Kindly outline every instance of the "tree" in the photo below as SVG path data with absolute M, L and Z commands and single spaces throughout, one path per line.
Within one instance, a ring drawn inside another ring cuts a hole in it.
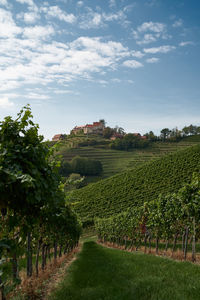
M 123 135 L 125 134 L 125 132 L 123 128 L 116 125 L 114 129 L 113 129 L 115 133 Z
M 10 116 L 6 117 L 4 121 L 0 123 L 0 192 L 0 198 L 1 208 L 5 211 L 9 208 L 10 213 L 9 220 L 12 220 L 13 228 L 10 228 L 10 232 L 19 225 L 19 221 L 17 222 L 17 218 L 19 215 L 19 220 L 23 218 L 23 225 L 21 230 L 21 234 L 27 237 L 27 275 L 31 277 L 32 271 L 31 231 L 39 217 L 38 211 L 47 205 L 47 198 L 49 203 L 53 203 L 55 195 L 57 191 L 59 183 L 59 177 L 52 160 L 50 163 L 49 157 L 51 152 L 47 145 L 42 143 L 43 137 L 38 134 L 38 124 L 33 124 L 31 110 L 28 104 L 20 112 L 14 121 Z M 16 244 L 12 238 L 12 246 L 16 249 Z M 15 252 L 13 248 L 11 252 Z
M 183 134 L 187 136 L 188 134 L 189 136 L 189 128 L 190 127 L 186 126 L 182 129 Z
M 66 161 L 62 161 L 61 164 L 60 169 L 59 167 L 59 172 L 61 176 L 66 177 L 72 173 L 72 167 L 70 163 L 71 162 Z
M 104 119 L 100 119 L 99 122 L 103 124 L 104 128 L 106 125 L 106 123 Z
M 103 170 L 102 165 L 100 161 L 90 159 L 78 156 L 77 156 L 72 159 L 71 164 L 73 173 L 77 173 L 83 176 L 93 176 L 101 174 Z
M 109 127 L 105 127 L 103 131 L 103 137 L 108 139 L 114 134 L 114 130 L 113 129 Z
M 173 141 L 177 141 L 181 139 L 181 131 L 177 129 L 179 128 L 176 127 L 172 129 L 169 135 L 170 135 L 170 140 Z
M 161 130 L 161 137 L 165 142 L 166 139 L 169 135 L 171 131 L 170 132 L 169 128 L 165 128 Z
M 151 131 L 147 133 L 143 136 L 146 136 L 148 140 L 152 141 L 156 141 L 157 140 L 157 136 L 152 132 L 154 131 Z
M 38 265 L 40 248 L 42 248 L 42 266 L 44 267 L 46 263 L 47 250 L 50 251 L 50 245 L 52 248 L 52 241 L 56 241 L 61 244 L 64 238 L 69 238 L 73 247 L 75 245 L 79 236 L 79 226 L 75 216 L 71 218 L 72 214 L 69 207 L 65 207 L 65 195 L 61 188 L 59 175 L 56 163 L 52 158 L 52 149 L 45 143 L 43 143 L 43 137 L 38 134 L 38 125 L 33 123 L 31 111 L 29 104 L 21 110 L 16 119 L 13 120 L 10 116 L 5 118 L 0 124 L 0 228 L 0 266 L 2 263 L 2 256 L 12 263 L 13 281 L 16 285 L 16 278 L 18 281 L 18 261 L 19 255 L 27 255 L 27 276 L 32 276 L 32 252 L 36 250 L 36 274 L 38 274 Z M 0 269 L 0 291 L 3 300 L 3 284 Z M 73 225 L 69 226 L 69 217 Z M 59 225 L 63 232 L 59 233 Z

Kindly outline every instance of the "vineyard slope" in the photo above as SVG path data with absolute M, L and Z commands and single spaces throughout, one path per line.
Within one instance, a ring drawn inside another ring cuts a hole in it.
M 186 182 L 190 181 L 193 173 L 200 170 L 200 146 L 197 145 L 163 157 L 154 161 L 116 175 L 111 177 L 89 185 L 73 192 L 67 196 L 72 205 L 81 218 L 83 222 L 91 221 L 95 217 L 107 217 L 121 212 L 132 206 L 139 205 L 145 201 L 149 201 L 156 198 L 161 193 L 175 192 Z

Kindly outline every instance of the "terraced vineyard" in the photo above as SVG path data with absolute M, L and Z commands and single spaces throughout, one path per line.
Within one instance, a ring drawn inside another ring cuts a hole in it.
M 80 156 L 98 160 L 102 161 L 103 168 L 103 172 L 102 177 L 104 178 L 109 177 L 125 170 L 136 167 L 149 161 L 155 160 L 167 154 L 172 153 L 196 144 L 200 144 L 200 139 L 189 139 L 193 137 L 190 137 L 178 143 L 164 143 L 160 142 L 154 143 L 152 147 L 147 149 L 140 150 L 126 151 L 112 150 L 103 146 L 93 146 L 87 147 L 73 148 L 69 149 L 65 144 L 61 147 L 60 152 L 65 160 L 71 160 L 75 156 Z
M 78 214 L 79 214 L 83 221 L 91 221 L 95 216 L 100 217 L 107 217 L 121 212 L 129 208 L 157 198 L 160 193 L 176 192 L 183 184 L 190 181 L 193 173 L 200 170 L 200 145 L 198 145 L 163 157 L 152 162 L 147 163 L 122 173 L 87 186 L 81 189 L 75 191 L 68 196 Z

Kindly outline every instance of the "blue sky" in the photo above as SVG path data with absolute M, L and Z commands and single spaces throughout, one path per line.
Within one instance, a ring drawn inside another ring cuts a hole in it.
M 135 1 L 125 0 L 88 0 L 84 1 L 62 0 L 41 1 L 37 0 L 0 0 L 0 120 L 9 115 L 16 116 L 17 112 L 27 103 L 31 104 L 35 122 L 40 124 L 40 133 L 44 135 L 46 139 L 51 139 L 54 134 L 61 133 L 68 133 L 74 126 L 92 122 L 104 118 L 109 126 L 119 125 L 129 132 L 139 132 L 144 133 L 151 130 L 158 134 L 161 129 L 165 127 L 172 128 L 176 126 L 180 128 L 191 123 L 200 126 L 200 2 L 196 0 L 139 0 Z

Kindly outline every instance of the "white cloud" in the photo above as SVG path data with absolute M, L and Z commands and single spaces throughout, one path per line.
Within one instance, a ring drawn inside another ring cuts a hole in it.
M 9 80 L 3 81 L 4 80 L 0 81 L 1 83 L 0 87 L 0 91 L 10 91 L 10 90 L 18 88 L 20 85 L 20 83 L 16 81 Z
M 65 85 L 69 82 L 78 78 L 82 78 L 89 81 L 94 73 L 105 73 L 109 70 L 114 70 L 118 68 L 120 59 L 131 56 L 131 52 L 119 42 L 109 41 L 104 41 L 100 38 L 81 37 L 70 43 L 63 43 L 54 41 L 48 42 L 48 39 L 44 40 L 47 34 L 51 34 L 53 30 L 47 30 L 48 27 L 36 26 L 34 27 L 26 27 L 24 30 L 24 39 L 16 39 L 18 38 L 0 40 L 0 58 L 3 54 L 2 66 L 0 70 L 0 90 L 5 91 L 12 89 L 16 89 L 22 86 L 47 85 L 55 82 L 59 85 Z M 32 94 L 28 97 L 37 97 Z M 8 53 L 8 58 L 4 55 Z
M 9 108 L 15 105 L 14 104 L 13 102 L 12 102 L 6 97 L 1 98 L 1 95 L 0 97 L 0 108 Z
M 180 27 L 183 25 L 183 21 L 180 19 L 176 21 L 175 21 L 172 26 L 175 28 Z
M 139 32 L 143 32 L 150 31 L 157 33 L 161 33 L 161 32 L 165 31 L 166 27 L 166 25 L 162 23 L 154 22 L 144 22 L 143 24 L 137 27 L 137 29 Z
M 190 45 L 194 45 L 194 42 L 190 41 L 187 41 L 179 43 L 179 46 L 183 47 L 186 46 Z
M 12 97 L 12 99 L 20 97 L 21 95 L 17 93 L 3 93 L 5 94 L 0 94 L 0 99 L 1 97 L 11 99 Z
M 109 14 L 103 13 L 102 16 L 104 20 L 109 22 L 112 21 L 116 21 L 126 19 L 126 17 L 123 11 L 119 11 L 116 13 L 111 13 Z
M 46 25 L 48 26 L 41 26 L 25 27 L 24 29 L 23 36 L 30 39 L 48 39 L 49 37 L 50 36 L 55 34 L 54 28 L 50 25 Z
M 0 0 L 0 5 L 2 6 L 9 7 L 9 4 L 7 0 Z
M 31 24 L 35 23 L 39 18 L 40 20 L 40 15 L 39 13 L 35 11 L 30 11 L 32 12 L 21 13 L 17 15 L 18 20 L 19 19 L 21 19 L 26 23 Z
M 149 63 L 156 63 L 161 59 L 154 57 L 146 59 L 146 62 Z
M 149 21 L 151 22 L 145 22 L 139 26 L 138 25 L 137 30 L 133 30 L 133 36 L 136 41 L 137 44 L 139 45 L 148 44 L 154 42 L 156 42 L 159 38 L 163 39 L 167 39 L 170 37 L 167 33 L 166 25 L 162 23 Z
M 130 84 L 134 84 L 135 82 L 132 80 L 128 80 L 126 81 Z
M 18 2 L 22 4 L 26 4 L 30 6 L 34 6 L 34 2 L 31 0 L 15 0 Z
M 0 39 L 1 37 L 6 38 L 10 38 L 15 36 L 21 33 L 21 28 L 16 25 L 12 17 L 12 16 L 11 12 L 8 11 L 1 8 L 0 9 Z
M 24 4 L 28 5 L 28 9 L 32 11 L 38 12 L 38 8 L 35 4 L 33 0 L 15 0 L 18 2 L 22 4 Z
M 111 8 L 116 6 L 116 1 L 114 0 L 109 0 L 109 5 Z
M 82 19 L 80 23 L 80 28 L 84 29 L 97 28 L 104 26 L 103 19 L 102 20 L 102 15 L 98 13 L 94 12 L 90 9 L 89 8 L 89 12 L 85 15 L 83 15 L 81 19 Z
M 134 69 L 143 67 L 143 64 L 135 60 L 127 60 L 123 62 L 123 65 L 130 68 L 134 68 Z
M 132 51 L 131 55 L 134 57 L 138 58 L 142 58 L 145 54 L 140 51 Z
M 129 12 L 133 10 L 132 9 L 135 7 L 136 3 L 133 4 L 127 5 L 123 8 L 124 13 L 125 12 Z
M 57 89 L 59 90 L 54 90 L 54 93 L 57 94 L 76 94 L 76 95 L 79 93 L 72 91 L 74 90 L 63 90 Z
M 45 14 L 49 17 L 59 18 L 58 19 L 67 23 L 74 23 L 76 20 L 76 16 L 75 18 L 74 14 L 68 14 L 60 9 L 60 7 L 56 6 L 51 6 L 49 7 L 43 7 L 41 10 L 45 13 L 47 13 Z
M 82 1 L 78 1 L 77 4 L 77 6 L 82 7 L 84 4 L 84 2 Z
M 142 50 L 146 53 L 154 54 L 157 53 L 167 53 L 177 48 L 175 46 L 165 45 L 163 46 L 151 48 L 146 48 Z
M 113 82 L 116 83 L 121 83 L 121 79 L 117 78 L 114 78 L 110 80 Z
M 26 98 L 30 99 L 34 99 L 45 100 L 50 99 L 50 96 L 42 94 L 34 93 L 30 93 L 24 97 L 26 97 Z
M 138 45 L 149 44 L 149 43 L 157 41 L 157 36 L 152 34 L 145 34 L 142 40 L 136 42 Z
M 75 49 L 85 48 L 86 50 L 93 51 L 99 53 L 104 56 L 113 57 L 121 57 L 126 56 L 130 54 L 127 48 L 124 47 L 121 43 L 117 42 L 110 41 L 106 42 L 102 42 L 100 38 L 81 37 L 79 38 L 70 44 L 71 47 Z
M 125 13 L 121 10 L 115 13 L 108 13 L 102 12 L 104 13 L 95 12 L 90 8 L 88 8 L 88 10 L 87 14 L 83 15 L 81 18 L 80 27 L 83 29 L 98 28 L 106 26 L 107 21 L 108 22 L 112 22 L 117 21 L 115 22 L 120 22 L 123 26 L 130 22 L 126 21 L 126 17 Z

